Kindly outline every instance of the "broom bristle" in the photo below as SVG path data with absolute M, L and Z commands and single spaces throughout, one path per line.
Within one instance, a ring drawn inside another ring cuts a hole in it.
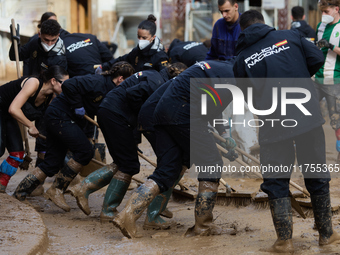
M 238 208 L 239 207 L 245 207 L 251 204 L 252 204 L 252 198 L 229 197 L 225 196 L 225 197 L 222 196 L 218 196 L 217 199 L 216 203 L 217 205 L 230 206 L 234 206 Z
M 263 209 L 261 210 L 266 210 L 270 208 L 269 202 L 267 201 L 262 201 L 258 202 L 254 201 L 254 205 L 255 209 L 259 210 Z

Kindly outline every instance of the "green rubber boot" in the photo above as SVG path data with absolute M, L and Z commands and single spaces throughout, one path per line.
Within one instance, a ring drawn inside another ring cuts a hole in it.
M 148 207 L 147 213 L 143 227 L 143 229 L 153 229 L 157 230 L 164 229 L 169 229 L 177 225 L 177 222 L 173 220 L 165 221 L 160 215 L 166 208 L 174 188 L 176 186 L 183 176 L 188 167 L 183 167 L 179 177 L 171 188 L 155 197 L 154 199 Z
M 132 176 L 124 173 L 118 170 L 116 174 L 113 177 L 107 189 L 104 200 L 102 210 L 100 216 L 100 220 L 102 223 L 112 221 L 118 213 L 117 209 L 116 209 L 120 204 L 124 197 L 128 189 Z
M 91 211 L 88 202 L 88 198 L 90 194 L 100 189 L 109 184 L 113 177 L 118 170 L 117 164 L 112 163 L 103 167 L 90 174 L 81 182 L 71 187 L 67 190 L 76 198 L 78 207 L 87 215 L 91 215 Z

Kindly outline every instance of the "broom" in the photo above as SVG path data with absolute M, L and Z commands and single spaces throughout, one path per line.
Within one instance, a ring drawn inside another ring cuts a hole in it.
M 195 199 L 197 195 L 196 192 L 193 191 L 188 187 L 180 181 L 178 184 L 180 187 L 180 189 L 175 189 L 174 187 L 173 194 L 177 193 L 180 194 L 180 195 L 190 199 Z M 138 151 L 138 156 L 142 158 L 156 168 L 157 166 L 157 164 L 147 157 L 140 151 Z M 84 118 L 91 123 L 95 125 L 99 128 L 100 128 L 98 123 L 88 116 L 84 114 Z M 144 183 L 139 180 L 133 177 L 131 178 L 140 183 Z
M 296 200 L 295 198 L 306 198 L 310 197 L 310 195 L 308 191 L 294 182 L 290 180 L 289 184 L 298 190 L 300 192 L 295 192 L 291 193 L 290 191 L 290 196 L 292 200 L 292 207 L 294 203 L 294 209 L 298 211 L 299 214 L 303 217 L 305 216 L 303 216 L 299 207 L 304 207 L 305 209 L 304 213 L 306 217 L 313 217 L 313 213 L 311 201 L 302 200 L 300 199 Z M 261 192 L 257 194 L 256 195 L 254 199 L 255 207 L 258 208 L 269 208 L 268 197 L 265 193 Z M 236 147 L 235 149 L 250 159 L 259 166 L 260 166 L 260 162 L 258 159 L 242 150 L 242 149 Z M 335 215 L 339 214 L 340 209 L 340 205 L 336 205 L 338 206 L 333 206 L 331 207 L 332 211 L 332 214 Z M 218 139 L 224 143 L 225 139 L 217 134 L 213 132 L 212 134 Z M 255 174 L 260 178 L 262 178 L 262 177 L 259 173 L 253 172 Z M 296 206 L 298 202 L 299 206 Z M 224 148 L 220 146 L 223 150 Z

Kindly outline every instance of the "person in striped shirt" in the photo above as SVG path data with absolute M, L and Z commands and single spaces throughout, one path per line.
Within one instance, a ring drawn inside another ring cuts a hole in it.
M 337 140 L 336 143 L 336 148 L 339 153 L 337 161 L 340 162 L 340 55 L 340 16 L 339 12 L 340 0 L 319 0 L 319 8 L 322 12 L 322 20 L 317 27 L 317 44 L 324 54 L 325 60 L 324 64 L 315 75 L 315 81 L 316 79 L 319 95 L 319 100 L 325 97 L 327 102 L 330 119 L 330 123 L 335 132 Z

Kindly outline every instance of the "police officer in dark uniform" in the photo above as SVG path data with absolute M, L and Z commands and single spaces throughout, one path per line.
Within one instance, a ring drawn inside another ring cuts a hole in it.
M 316 33 L 314 29 L 305 21 L 304 8 L 300 6 L 296 6 L 292 8 L 291 12 L 291 16 L 293 21 L 291 25 L 291 29 L 293 30 L 297 30 L 305 39 L 313 43 L 314 45 L 316 42 Z
M 269 110 L 272 101 L 273 89 L 281 90 L 279 94 L 287 93 L 287 99 L 278 99 L 277 107 L 269 114 L 258 116 L 265 124 L 259 128 L 260 155 L 262 173 L 264 179 L 261 188 L 268 195 L 273 221 L 277 235 L 277 242 L 267 251 L 276 252 L 293 252 L 292 236 L 293 224 L 291 206 L 291 201 L 289 195 L 289 183 L 292 167 L 295 163 L 295 148 L 298 163 L 304 176 L 305 184 L 311 196 L 315 221 L 319 234 L 319 245 L 325 245 L 340 239 L 339 235 L 332 228 L 332 217 L 329 188 L 330 175 L 326 165 L 324 133 L 322 127 L 323 121 L 314 84 L 310 78 L 323 64 L 324 60 L 322 52 L 314 45 L 310 43 L 295 31 L 289 30 L 276 31 L 275 29 L 264 24 L 264 19 L 261 13 L 251 10 L 242 14 L 240 21 L 242 32 L 239 37 L 236 52 L 238 53 L 234 68 L 235 77 L 249 78 L 237 82 L 237 86 L 244 90 L 250 87 L 254 90 L 253 95 L 254 108 L 260 110 Z M 322 166 L 322 171 L 309 171 L 314 164 Z M 279 171 L 270 171 L 271 167 L 286 167 Z M 267 123 L 266 119 L 279 120 L 274 124 Z M 286 119 L 291 121 L 288 127 L 282 124 Z M 300 104 L 291 104 L 303 99 L 309 99 Z M 289 101 L 285 108 L 280 107 Z M 304 95 L 297 91 L 304 91 Z
M 120 61 L 126 61 L 130 63 L 134 68 L 136 72 L 144 70 L 153 69 L 159 71 L 168 65 L 168 57 L 164 50 L 164 47 L 160 40 L 156 35 L 156 18 L 151 13 L 148 17 L 148 19 L 141 22 L 138 27 L 138 36 L 139 42 L 137 47 L 133 48 L 131 52 L 125 55 L 118 58 L 105 63 L 101 66 L 103 71 L 108 70 L 115 62 Z
M 107 92 L 120 84 L 123 80 L 132 75 L 134 71 L 131 65 L 126 62 L 119 62 L 114 65 L 109 72 L 102 75 L 88 75 L 75 77 L 62 84 L 63 93 L 59 96 L 55 98 L 48 108 L 45 115 L 47 126 L 47 151 L 44 161 L 36 167 L 36 171 L 50 177 L 58 173 L 52 186 L 46 191 L 46 195 L 59 207 L 66 211 L 71 210 L 65 201 L 63 194 L 69 184 L 80 171 L 83 166 L 88 164 L 93 156 L 93 148 L 82 129 L 82 127 L 85 121 L 84 116 L 86 112 L 91 118 L 97 113 L 97 109 Z M 42 180 L 37 179 L 36 176 L 28 175 L 24 179 L 18 186 L 13 196 L 21 200 L 25 199 L 26 195 L 39 185 Z M 64 166 L 64 159 L 68 149 L 73 153 L 73 157 Z
M 31 39 L 28 43 L 21 47 L 19 42 L 19 60 L 29 59 L 29 69 L 27 72 L 28 75 L 39 75 L 42 70 L 46 70 L 50 66 L 57 65 L 61 66 L 65 69 L 67 69 L 67 62 L 65 54 L 65 48 L 63 40 L 59 37 L 61 28 L 59 24 L 56 20 L 50 19 L 45 21 L 41 24 L 41 28 L 39 32 L 39 37 Z M 10 60 L 15 61 L 14 44 L 13 42 L 9 52 L 9 56 Z M 14 39 L 19 40 L 18 31 L 16 36 L 12 35 L 12 42 Z
M 38 25 L 37 26 L 40 31 L 41 27 L 41 24 L 45 21 L 49 19 L 52 19 L 57 20 L 57 17 L 55 13 L 51 12 L 45 12 L 41 17 L 41 18 Z M 32 74 L 29 73 L 30 68 L 28 67 L 31 65 L 31 61 L 29 57 L 28 59 L 24 60 L 23 61 L 23 74 L 24 76 L 28 76 Z M 62 39 L 67 35 L 70 33 L 62 28 L 61 27 L 59 37 Z M 39 34 L 36 34 L 32 36 L 29 41 L 33 40 L 37 40 L 39 38 Z
M 72 33 L 63 38 L 66 49 L 66 56 L 68 64 L 68 71 L 71 77 L 84 75 L 89 74 L 94 74 L 95 72 L 94 66 L 108 61 L 113 60 L 113 56 L 107 47 L 98 40 L 97 37 L 91 34 L 76 33 Z
M 148 105 L 158 101 L 157 105 L 153 114 L 156 128 L 156 142 L 157 168 L 144 184 L 139 187 L 131 196 L 123 211 L 118 214 L 113 221 L 114 225 L 118 227 L 124 235 L 130 238 L 136 237 L 136 229 L 135 222 L 140 216 L 143 211 L 151 202 L 156 195 L 169 189 L 179 177 L 183 165 L 189 168 L 192 163 L 202 166 L 215 165 L 223 166 L 223 161 L 218 151 L 213 137 L 209 134 L 207 125 L 208 121 L 200 112 L 201 96 L 204 92 L 201 88 L 207 80 L 201 78 L 219 78 L 217 83 L 234 83 L 232 68 L 232 63 L 228 61 L 209 61 L 196 63 L 174 79 L 164 84 L 146 101 L 141 110 L 141 115 L 144 107 L 148 108 Z M 222 231 L 212 223 L 212 212 L 216 198 L 219 179 L 221 172 L 199 174 L 199 193 L 197 197 L 195 208 L 195 226 L 187 231 L 186 235 L 201 235 L 218 234 Z M 210 117 L 218 116 L 230 102 L 232 98 L 229 90 L 221 90 L 215 88 L 223 103 L 215 106 L 212 99 L 207 99 L 207 107 Z M 164 90 L 164 86 L 168 86 L 162 96 L 159 90 Z M 190 78 L 197 78 L 194 83 L 190 84 Z M 195 149 L 190 152 L 190 147 Z
M 116 209 L 122 200 L 131 181 L 131 177 L 140 172 L 140 165 L 137 151 L 136 142 L 133 136 L 133 132 L 136 127 L 138 113 L 140 108 L 147 98 L 162 84 L 179 73 L 181 70 L 170 66 L 158 72 L 154 70 L 141 71 L 136 73 L 118 87 L 109 92 L 103 101 L 98 111 L 98 122 L 102 131 L 111 156 L 118 168 L 118 172 L 113 176 L 105 196 L 104 201 L 103 208 L 100 216 L 102 221 L 108 220 L 112 220 L 117 213 Z M 150 142 L 154 148 L 154 139 L 150 139 Z
M 170 63 L 182 62 L 183 63 L 189 67 L 197 62 L 199 62 L 205 60 L 209 47 L 207 44 L 210 43 L 210 40 L 203 42 L 186 41 L 184 42 L 178 39 L 174 39 L 171 43 L 168 50 L 168 54 Z

